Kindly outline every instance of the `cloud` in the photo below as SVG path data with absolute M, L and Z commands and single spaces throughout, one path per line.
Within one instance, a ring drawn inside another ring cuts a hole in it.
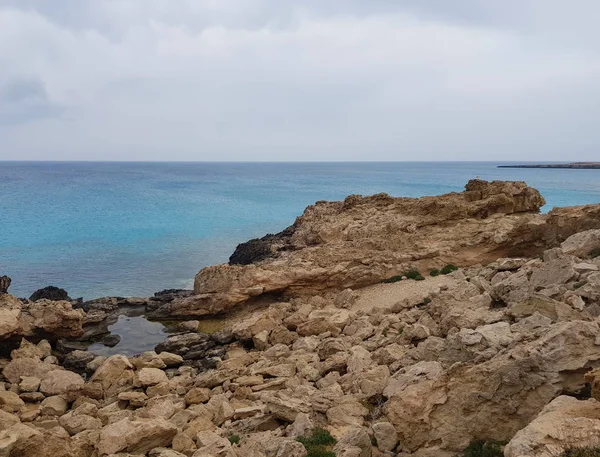
M 556 160 L 566 158 L 594 159 L 600 136 L 591 120 L 600 114 L 600 34 L 592 20 L 600 6 L 593 1 L 579 0 L 568 6 L 557 0 L 509 0 L 500 4 L 470 0 L 399 1 L 311 0 L 304 2 L 265 0 L 112 0 L 83 2 L 72 0 L 0 0 L 0 68 L 9 69 L 0 84 L 12 98 L 25 94 L 23 100 L 0 100 L 0 132 L 8 149 L 0 148 L 0 158 L 64 159 L 197 160 L 377 160 L 510 159 L 524 158 Z
M 43 85 L 39 80 L 31 79 L 13 79 L 0 86 L 0 125 L 11 125 L 27 123 L 39 119 L 58 116 L 64 112 L 64 107 L 48 99 L 47 93 Z

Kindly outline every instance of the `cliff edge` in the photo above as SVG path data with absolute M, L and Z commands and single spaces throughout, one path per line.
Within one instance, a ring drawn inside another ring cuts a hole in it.
M 386 194 L 367 196 L 351 195 L 343 201 L 331 202 L 321 201 L 307 208 L 294 224 L 278 234 L 240 244 L 227 264 L 205 267 L 195 277 L 194 296 L 173 302 L 154 311 L 155 315 L 196 316 L 216 314 L 228 311 L 254 297 L 269 293 L 282 293 L 287 295 L 314 294 L 322 291 L 364 287 L 413 269 L 439 268 L 447 264 L 465 267 L 513 255 L 537 256 L 547 248 L 555 246 L 577 231 L 600 227 L 600 205 L 554 209 L 548 214 L 539 214 L 545 200 L 538 191 L 521 182 L 470 180 L 463 192 L 417 198 L 392 197 Z

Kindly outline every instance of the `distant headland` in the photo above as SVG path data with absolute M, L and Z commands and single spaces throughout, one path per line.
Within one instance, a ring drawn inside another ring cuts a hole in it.
M 499 165 L 498 168 L 544 168 L 567 169 L 600 169 L 600 162 L 571 162 L 573 163 L 551 164 L 530 164 L 508 165 Z

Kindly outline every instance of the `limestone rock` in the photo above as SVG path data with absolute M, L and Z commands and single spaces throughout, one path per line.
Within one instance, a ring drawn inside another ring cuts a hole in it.
M 63 394 L 76 387 L 85 383 L 81 376 L 76 373 L 66 370 L 54 370 L 48 372 L 41 378 L 40 391 L 47 396 Z
M 580 232 L 573 235 L 568 238 L 561 244 L 561 248 L 564 253 L 583 258 L 587 257 L 594 249 L 600 249 L 600 230 L 596 229 L 594 230 L 589 230 Z
M 600 441 L 600 418 L 598 414 L 599 405 L 596 400 L 581 401 L 569 396 L 560 396 L 548 404 L 531 423 L 519 431 L 515 435 L 505 447 L 504 453 L 505 457 L 545 457 L 553 455 L 560 455 L 566 448 L 575 447 L 597 446 Z
M 137 384 L 143 387 L 153 386 L 162 382 L 168 382 L 168 378 L 164 371 L 157 368 L 143 368 L 136 373 L 136 384 Z
M 176 426 L 161 418 L 151 419 L 153 420 L 141 421 L 132 421 L 127 418 L 109 425 L 101 429 L 98 447 L 99 455 L 115 454 L 119 452 L 128 452 L 134 454 L 143 454 L 155 448 L 169 446 L 177 432 Z

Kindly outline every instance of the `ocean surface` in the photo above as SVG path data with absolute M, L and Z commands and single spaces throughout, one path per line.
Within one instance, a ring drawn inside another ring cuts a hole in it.
M 350 194 L 367 195 L 382 192 L 395 196 L 417 197 L 462 190 L 467 180 L 478 176 L 483 179 L 522 180 L 539 189 L 547 200 L 546 211 L 555 206 L 600 203 L 600 170 L 536 169 L 498 169 L 499 163 L 450 162 L 432 163 L 174 163 L 0 162 L 0 275 L 9 275 L 13 280 L 10 293 L 27 297 L 36 289 L 49 285 L 65 288 L 72 297 L 91 298 L 110 295 L 129 296 L 147 296 L 161 289 L 191 287 L 193 277 L 204 266 L 226 262 L 238 243 L 284 229 L 309 205 L 319 200 L 339 200 Z

